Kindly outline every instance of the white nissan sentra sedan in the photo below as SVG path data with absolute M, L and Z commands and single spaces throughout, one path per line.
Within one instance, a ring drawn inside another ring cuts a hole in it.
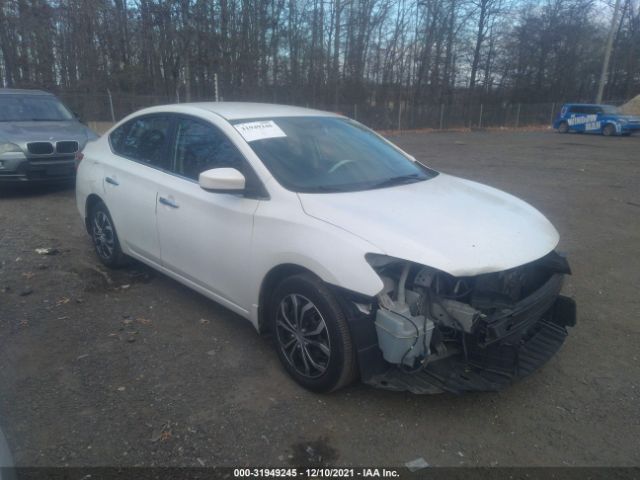
M 560 348 L 576 318 L 575 302 L 559 294 L 564 276 L 571 273 L 566 259 L 554 251 L 560 237 L 549 221 L 532 206 L 499 190 L 432 170 L 385 139 L 355 121 L 336 114 L 288 106 L 245 103 L 194 103 L 147 108 L 127 117 L 84 150 L 77 172 L 77 205 L 102 263 L 117 268 L 132 256 L 247 318 L 259 332 L 270 332 L 284 369 L 303 387 L 320 392 L 336 390 L 357 379 L 382 388 L 425 393 L 499 390 L 541 366 Z

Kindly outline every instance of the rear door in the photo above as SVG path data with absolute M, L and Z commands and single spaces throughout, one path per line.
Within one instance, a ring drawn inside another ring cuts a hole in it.
M 250 308 L 247 291 L 247 281 L 250 264 L 249 257 L 254 215 L 260 200 L 245 197 L 241 194 L 217 193 L 203 190 L 198 183 L 199 174 L 203 171 L 219 167 L 234 167 L 247 175 L 248 164 L 242 155 L 224 133 L 208 121 L 188 116 L 176 115 L 172 152 L 173 174 L 171 179 L 161 183 L 158 189 L 157 220 L 163 266 L 214 298 L 241 313 L 246 313 Z
M 575 105 L 570 107 L 568 120 L 569 125 L 572 130 L 580 132 L 585 130 L 585 125 L 587 122 L 587 106 L 581 105 Z
M 171 176 L 169 172 L 171 163 L 170 146 L 173 126 L 171 117 L 166 114 L 153 114 L 135 118 L 113 132 L 110 137 L 111 147 L 114 153 L 104 167 L 104 184 L 107 205 L 113 218 L 121 243 L 127 253 L 135 257 L 160 264 L 160 245 L 156 225 L 156 209 L 158 185 Z

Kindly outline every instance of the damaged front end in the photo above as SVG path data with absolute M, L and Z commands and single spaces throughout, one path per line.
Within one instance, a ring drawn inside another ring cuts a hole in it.
M 362 378 L 365 383 L 387 389 L 426 393 L 500 390 L 542 366 L 559 349 L 567 335 L 566 327 L 576 325 L 575 301 L 559 294 L 565 274 L 570 274 L 570 268 L 565 258 L 553 251 L 540 259 L 509 270 L 467 277 L 455 277 L 434 269 L 395 258 L 370 254 L 367 259 L 383 281 L 384 287 L 373 302 L 355 301 L 352 331 L 356 344 Z

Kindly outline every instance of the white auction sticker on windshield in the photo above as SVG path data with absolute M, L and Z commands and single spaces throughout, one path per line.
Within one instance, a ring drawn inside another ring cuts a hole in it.
M 259 140 L 273 138 L 286 137 L 286 135 L 274 121 L 270 120 L 266 121 L 258 121 L 233 125 L 236 129 L 243 137 L 248 142 Z

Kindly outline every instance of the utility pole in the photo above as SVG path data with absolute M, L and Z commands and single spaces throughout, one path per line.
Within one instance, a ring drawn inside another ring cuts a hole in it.
M 610 29 L 607 41 L 602 71 L 601 74 L 596 101 L 598 104 L 602 103 L 604 90 L 607 79 L 607 74 L 608 72 L 610 59 L 618 18 L 619 9 L 621 1 L 620 0 L 616 0 Z
M 113 102 L 112 95 L 110 91 L 111 90 L 107 88 L 107 92 L 109 101 L 110 111 L 112 122 L 115 123 L 115 116 Z

